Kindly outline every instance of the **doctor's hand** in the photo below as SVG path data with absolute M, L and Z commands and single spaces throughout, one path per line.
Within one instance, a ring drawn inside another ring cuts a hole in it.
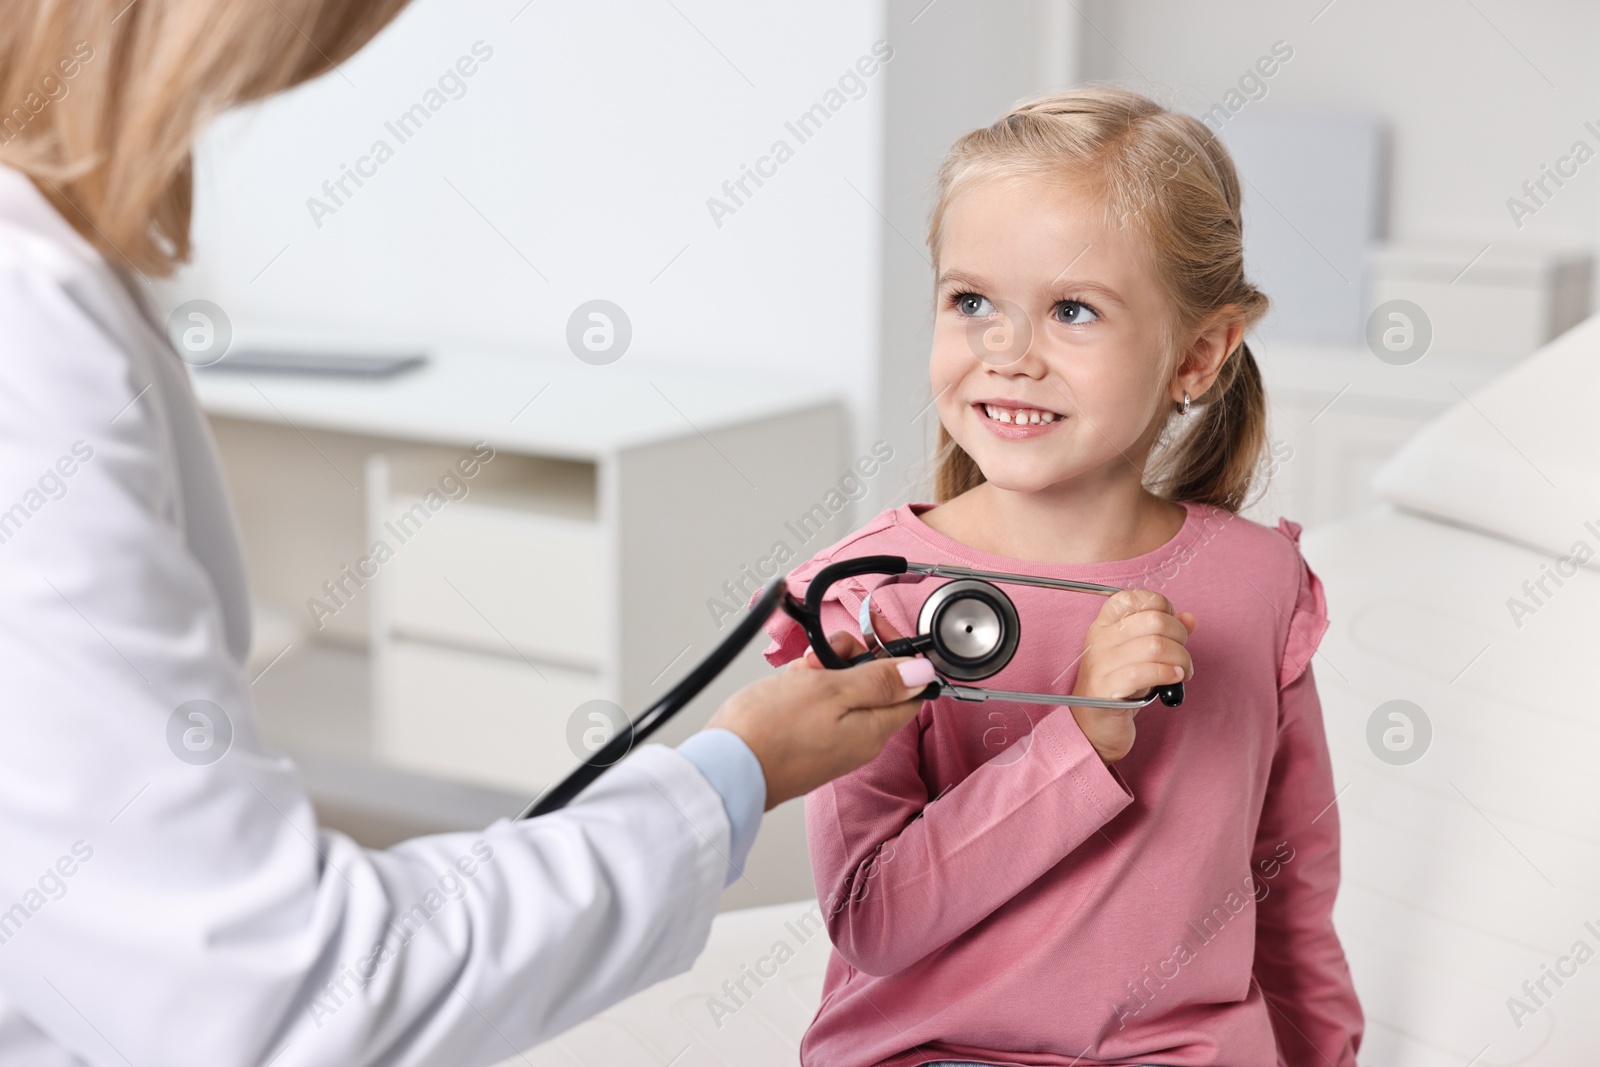
M 766 811 L 853 770 L 877 756 L 889 738 L 916 715 L 921 703 L 917 696 L 934 677 L 933 665 L 922 659 L 882 659 L 841 670 L 824 669 L 809 650 L 804 658 L 790 663 L 788 668 L 736 692 L 712 717 L 706 728 L 727 728 L 742 738 L 756 755 L 767 781 Z M 865 651 L 859 642 L 841 630 L 829 640 L 833 649 L 847 660 Z
M 1193 676 L 1193 663 L 1184 644 L 1197 627 L 1197 618 L 1190 612 L 1175 613 L 1168 598 L 1147 589 L 1124 590 L 1109 597 L 1089 630 L 1072 695 L 1097 698 L 1122 699 L 1137 697 L 1154 687 L 1187 680 Z M 1071 712 L 1100 757 L 1109 765 L 1126 756 L 1133 746 L 1135 735 L 1134 718 L 1139 709 L 1113 709 L 1071 706 Z

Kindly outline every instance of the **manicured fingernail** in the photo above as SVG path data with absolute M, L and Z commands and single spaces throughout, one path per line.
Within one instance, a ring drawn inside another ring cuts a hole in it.
M 906 687 L 914 688 L 924 686 L 935 680 L 936 674 L 934 666 L 930 661 L 920 658 L 916 658 L 900 663 L 897 669 Z

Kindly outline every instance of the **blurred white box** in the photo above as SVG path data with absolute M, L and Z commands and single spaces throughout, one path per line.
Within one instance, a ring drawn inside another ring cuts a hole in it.
M 1242 183 L 1246 269 L 1251 280 L 1268 294 L 1272 304 L 1258 331 L 1264 339 L 1331 344 L 1359 344 L 1366 316 L 1362 304 L 1368 248 L 1380 237 L 1386 208 L 1387 134 L 1384 120 L 1374 115 L 1329 109 L 1264 107 L 1247 109 L 1229 120 L 1219 131 L 1232 156 Z
M 391 625 L 396 636 L 491 653 L 531 656 L 561 665 L 599 671 L 607 637 L 604 598 L 597 592 L 597 579 L 606 565 L 605 541 L 599 522 L 540 513 L 531 507 L 488 505 L 469 500 L 449 505 L 406 541 L 389 568 Z M 391 529 L 401 528 L 408 516 L 407 507 L 428 514 L 418 498 L 396 494 L 387 519 Z
M 381 752 L 389 763 L 420 773 L 507 790 L 531 796 L 572 770 L 579 757 L 568 742 L 568 717 L 605 689 L 599 673 L 398 637 L 387 646 L 385 660 L 388 699 L 383 710 Z
M 1491 359 L 1514 359 L 1524 356 L 1585 318 L 1589 312 L 1593 256 L 1585 250 L 1440 241 L 1436 242 L 1393 242 L 1375 247 L 1371 257 L 1367 313 L 1394 299 L 1411 301 L 1423 310 L 1433 331 L 1429 350 L 1444 355 Z

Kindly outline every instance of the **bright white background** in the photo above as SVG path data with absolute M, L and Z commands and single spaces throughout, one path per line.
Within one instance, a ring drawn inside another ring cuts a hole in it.
M 880 7 L 841 0 L 777 7 L 708 0 L 618 4 L 559 4 L 505 0 L 468 4 L 419 0 L 342 71 L 218 124 L 199 155 L 195 261 L 163 294 L 170 304 L 201 296 L 222 305 L 240 332 L 288 329 L 425 345 L 447 339 L 516 344 L 541 353 L 564 354 L 567 316 L 582 302 L 601 297 L 619 303 L 633 321 L 632 365 L 666 362 L 804 376 L 836 388 L 864 410 L 870 404 L 878 302 L 875 211 L 862 196 L 879 187 L 881 72 L 734 215 L 717 228 L 704 202 L 783 135 L 785 122 L 813 105 L 882 34 Z M 385 128 L 481 38 L 495 53 L 415 137 L 401 146 Z M 305 203 L 382 136 L 397 154 L 319 229 Z

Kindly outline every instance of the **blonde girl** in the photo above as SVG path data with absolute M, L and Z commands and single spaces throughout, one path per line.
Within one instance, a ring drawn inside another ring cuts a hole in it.
M 937 280 L 930 381 L 941 424 L 933 501 L 891 508 L 796 572 L 796 591 L 827 561 L 875 553 L 1116 585 L 1125 591 L 1107 599 L 1009 587 L 1023 622 L 1022 644 L 1008 666 L 985 686 L 1119 699 L 1183 680 L 1185 704 L 1134 712 L 931 700 L 872 763 L 808 796 L 806 814 L 815 877 L 834 945 L 820 1009 L 801 1047 L 804 1067 L 899 1067 L 935 1063 L 1354 1067 L 1363 1020 L 1330 915 L 1338 882 L 1338 818 L 1311 657 L 1327 623 L 1322 586 L 1297 551 L 1299 526 L 1285 518 L 1272 528 L 1242 518 L 1266 439 L 1262 381 L 1244 335 L 1268 304 L 1243 273 L 1239 180 L 1224 148 L 1200 122 L 1129 91 L 1091 87 L 1034 100 L 956 142 L 940 171 L 929 239 Z M 912 632 L 926 586 L 894 585 L 872 599 L 893 630 Z M 829 627 L 853 626 L 867 586 L 855 580 L 835 585 Z M 780 664 L 804 651 L 797 628 L 776 621 L 768 659 Z

